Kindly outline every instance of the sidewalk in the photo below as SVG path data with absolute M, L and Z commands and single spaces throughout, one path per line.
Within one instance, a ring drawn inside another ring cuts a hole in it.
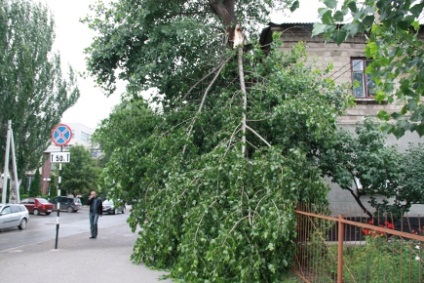
M 83 233 L 58 239 L 58 249 L 54 249 L 55 244 L 54 240 L 33 244 L 0 252 L 0 281 L 11 283 L 30 282 L 35 283 L 58 282 L 62 283 L 73 282 L 84 283 L 101 282 L 152 283 L 162 282 L 169 283 L 173 280 L 160 280 L 164 272 L 150 270 L 142 264 L 136 265 L 129 260 L 137 235 L 131 232 L 127 224 L 109 229 L 101 229 L 96 240 L 89 239 L 89 233 Z

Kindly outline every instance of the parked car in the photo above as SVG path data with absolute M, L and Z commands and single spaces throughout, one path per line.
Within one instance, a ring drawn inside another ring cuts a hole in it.
M 123 214 L 125 213 L 125 205 L 122 205 L 115 207 L 114 202 L 111 200 L 104 200 L 102 204 L 103 206 L 103 214 L 118 214 L 119 212 Z
M 22 203 L 27 209 L 30 214 L 38 215 L 41 213 L 46 215 L 50 215 L 53 210 L 53 206 L 50 202 L 43 198 L 26 198 L 21 201 L 21 205 Z
M 60 210 L 62 211 L 66 211 L 70 213 L 73 212 L 77 212 L 82 206 L 81 200 L 78 198 L 68 197 L 62 196 L 58 196 L 48 201 L 54 205 L 54 210 L 57 210 L 58 204 L 59 202 L 60 204 Z
M 29 215 L 28 211 L 24 205 L 18 204 L 0 204 L 0 229 L 8 228 L 13 227 L 17 227 L 21 230 L 26 228 L 27 223 L 29 219 Z

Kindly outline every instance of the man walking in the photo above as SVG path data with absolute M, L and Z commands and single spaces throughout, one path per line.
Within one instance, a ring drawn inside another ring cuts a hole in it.
M 98 221 L 99 215 L 102 215 L 102 210 L 103 210 L 102 206 L 102 202 L 101 198 L 98 198 L 96 193 L 97 192 L 93 191 L 90 194 L 89 201 L 88 199 L 87 205 L 89 205 L 89 213 L 90 227 L 91 235 L 90 239 L 96 239 L 98 231 Z

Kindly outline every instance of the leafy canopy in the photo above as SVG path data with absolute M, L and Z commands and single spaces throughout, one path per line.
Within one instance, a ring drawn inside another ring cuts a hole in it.
M 90 191 L 97 190 L 97 180 L 101 170 L 96 164 L 96 160 L 92 156 L 90 152 L 82 146 L 72 146 L 70 149 L 71 162 L 63 164 L 61 173 L 62 179 L 61 189 L 68 194 L 83 194 L 88 195 Z
M 99 4 L 92 7 L 93 15 L 86 17 L 85 22 L 99 34 L 87 50 L 89 71 L 96 76 L 98 84 L 102 86 L 110 94 L 116 89 L 115 85 L 117 78 L 126 81 L 130 92 L 136 92 L 141 89 L 158 88 L 159 92 L 168 96 L 181 97 L 208 71 L 214 68 L 224 56 L 228 46 L 228 32 L 232 32 L 237 23 L 241 23 L 245 33 L 254 39 L 257 32 L 258 25 L 267 23 L 270 12 L 279 7 L 286 1 L 278 1 L 266 0 L 259 1 L 239 0 L 205 0 L 189 1 L 185 0 L 171 1 L 150 1 L 127 0 L 112 3 L 110 10 L 106 4 Z

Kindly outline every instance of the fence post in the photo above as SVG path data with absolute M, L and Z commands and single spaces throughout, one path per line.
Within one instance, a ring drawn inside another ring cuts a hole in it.
M 339 214 L 338 221 L 338 253 L 337 282 L 339 283 L 343 283 L 343 252 L 344 228 L 344 224 L 342 221 L 344 218 L 342 214 Z

